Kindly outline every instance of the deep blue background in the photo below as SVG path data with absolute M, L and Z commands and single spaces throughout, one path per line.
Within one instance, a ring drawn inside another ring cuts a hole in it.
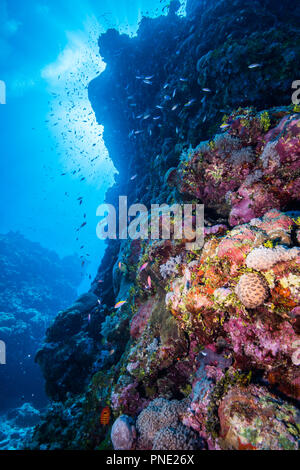
M 84 147 L 83 153 L 73 150 L 74 129 L 79 129 L 86 115 L 79 110 L 86 106 L 78 104 L 75 124 L 74 114 L 66 118 L 70 105 L 70 88 L 74 96 L 82 78 L 87 82 L 103 70 L 104 65 L 98 53 L 97 36 L 110 26 L 134 35 L 142 15 L 147 13 L 154 16 L 167 12 L 167 0 L 58 0 L 0 0 L 0 79 L 7 83 L 7 105 L 0 105 L 0 179 L 1 205 L 0 234 L 10 230 L 22 232 L 26 237 L 54 250 L 61 256 L 76 253 L 83 256 L 85 281 L 82 290 L 88 288 L 89 283 L 88 274 L 94 275 L 103 253 L 104 243 L 96 239 L 96 207 L 103 202 L 106 190 L 113 182 L 115 169 L 105 154 L 105 150 L 99 138 L 95 147 L 88 131 L 80 145 Z M 86 57 L 86 62 L 74 68 L 75 55 Z M 95 154 L 99 156 L 95 164 L 91 165 L 91 157 Z M 88 224 L 77 233 L 78 228 L 85 220 Z M 57 125 L 58 102 L 61 122 Z M 71 83 L 67 79 L 71 72 L 73 78 Z M 78 201 L 78 197 L 83 197 L 82 206 Z M 87 126 L 95 126 L 88 121 Z

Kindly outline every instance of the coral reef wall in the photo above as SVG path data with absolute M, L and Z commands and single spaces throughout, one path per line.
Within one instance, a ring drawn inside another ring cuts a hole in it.
M 105 130 L 104 137 L 106 145 L 118 171 L 117 185 L 108 192 L 106 199 L 117 207 L 119 194 L 128 195 L 129 204 L 137 201 L 145 204 L 174 201 L 177 193 L 164 183 L 172 169 L 178 165 L 182 153 L 219 132 L 223 117 L 239 107 L 254 106 L 259 110 L 280 105 L 289 105 L 291 101 L 291 85 L 295 78 L 295 70 L 299 70 L 299 27 L 300 7 L 297 1 L 293 1 L 290 6 L 291 16 L 280 1 L 252 1 L 245 4 L 244 0 L 224 1 L 187 2 L 187 17 L 182 18 L 172 15 L 155 19 L 143 18 L 137 37 L 130 39 L 112 29 L 99 38 L 100 52 L 108 66 L 104 72 L 90 84 L 89 95 L 99 123 L 103 123 Z M 111 244 L 99 270 L 106 285 L 100 287 L 106 304 L 112 303 L 112 262 L 118 251 L 117 244 Z M 248 66 L 257 63 L 263 66 L 252 69 Z M 151 80 L 140 79 L 152 76 Z
M 105 126 L 105 142 L 119 174 L 117 184 L 107 193 L 107 202 L 118 206 L 118 195 L 127 195 L 130 203 L 205 202 L 205 241 L 203 249 L 189 252 L 182 241 L 110 241 L 91 291 L 58 317 L 47 333 L 46 341 L 36 357 L 45 375 L 47 389 L 53 403 L 34 435 L 31 448 L 56 449 L 100 449 L 113 447 L 120 449 L 296 449 L 299 437 L 299 414 L 297 406 L 299 395 L 299 267 L 300 213 L 296 212 L 299 195 L 300 122 L 298 108 L 291 105 L 291 85 L 299 68 L 300 9 L 297 1 L 291 2 L 291 16 L 280 1 L 256 0 L 249 2 L 213 0 L 204 2 L 187 1 L 187 17 L 176 17 L 176 2 L 172 3 L 168 17 L 142 20 L 137 36 L 132 39 L 111 29 L 99 39 L 100 52 L 107 64 L 105 72 L 90 84 L 89 94 L 99 122 Z M 127 301 L 120 309 L 113 309 L 117 301 Z

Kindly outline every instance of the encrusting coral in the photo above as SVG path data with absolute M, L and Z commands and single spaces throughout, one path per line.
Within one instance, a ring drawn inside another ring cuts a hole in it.
M 278 263 L 282 262 L 286 262 L 290 261 L 294 259 L 298 256 L 300 256 L 300 248 L 296 247 L 289 249 L 282 246 L 278 246 L 274 248 L 270 248 L 262 247 L 256 248 L 249 253 L 246 259 L 246 263 L 247 267 L 256 270 L 260 271 L 264 270 L 268 270 Z
M 298 160 L 300 151 L 299 146 L 299 140 L 296 136 L 299 131 L 299 119 L 298 115 L 276 109 L 269 111 L 269 116 L 275 124 L 267 131 L 261 119 L 261 114 L 256 112 L 252 109 L 246 109 L 232 114 L 228 119 L 228 129 L 225 134 L 216 136 L 208 146 L 198 146 L 190 152 L 189 159 L 180 163 L 177 169 L 177 187 L 181 193 L 193 196 L 201 200 L 208 208 L 212 208 L 222 215 L 229 214 L 229 221 L 232 226 L 247 222 L 256 217 L 260 217 L 272 208 L 280 209 L 286 205 L 287 201 L 296 201 L 299 196 L 300 181 Z

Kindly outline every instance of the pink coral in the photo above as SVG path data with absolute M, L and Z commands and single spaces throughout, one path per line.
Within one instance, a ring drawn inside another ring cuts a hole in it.
M 134 449 L 135 445 L 136 437 L 136 431 L 133 420 L 130 416 L 122 415 L 117 419 L 113 425 L 111 432 L 111 439 L 115 450 L 130 450 Z
M 233 118 L 230 130 L 226 133 L 216 137 L 210 146 L 199 145 L 193 152 L 190 159 L 180 164 L 177 173 L 177 182 L 180 192 L 192 195 L 204 202 L 206 206 L 212 208 L 223 215 L 230 213 L 229 221 L 232 226 L 248 222 L 253 218 L 262 216 L 270 209 L 280 209 L 299 198 L 300 186 L 300 178 L 298 173 L 300 166 L 300 118 L 295 115 L 286 115 L 279 122 L 278 115 L 274 112 L 273 118 L 275 122 L 274 126 L 268 133 L 264 133 L 260 120 L 261 115 L 252 113 Z
M 275 264 L 282 262 L 287 262 L 292 260 L 300 256 L 300 248 L 296 247 L 289 249 L 282 246 L 278 246 L 274 248 L 270 248 L 262 247 L 256 248 L 249 253 L 246 259 L 246 264 L 248 268 L 254 269 L 258 271 L 267 270 L 271 269 Z
M 130 333 L 132 337 L 136 339 L 140 337 L 144 330 L 151 315 L 152 311 L 153 305 L 155 302 L 155 300 L 151 299 L 144 304 L 140 307 L 138 311 L 134 316 L 131 322 Z

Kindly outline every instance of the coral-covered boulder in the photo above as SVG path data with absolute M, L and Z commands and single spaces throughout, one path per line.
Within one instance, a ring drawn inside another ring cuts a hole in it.
M 200 257 L 191 263 L 182 265 L 180 270 L 184 275 L 172 280 L 166 299 L 167 304 L 176 319 L 187 333 L 193 332 L 201 345 L 217 344 L 218 338 L 223 337 L 231 349 L 228 353 L 233 360 L 235 367 L 244 370 L 255 369 L 264 371 L 265 378 L 283 392 L 293 397 L 299 397 L 299 384 L 300 376 L 296 366 L 298 360 L 296 344 L 299 339 L 299 318 L 296 314 L 300 296 L 300 248 L 294 245 L 293 233 L 297 227 L 296 219 L 272 209 L 261 219 L 253 219 L 247 224 L 235 227 L 224 236 L 218 235 L 206 241 Z M 285 241 L 289 241 L 289 246 L 283 245 Z
M 284 403 L 281 399 L 277 398 L 264 388 L 251 385 L 247 388 L 237 387 L 232 388 L 225 396 L 222 401 L 219 408 L 220 428 L 220 440 L 223 449 L 238 450 L 294 450 L 298 449 L 298 438 L 299 414 L 296 408 L 292 405 Z
M 263 216 L 271 208 L 281 209 L 299 200 L 300 188 L 300 178 L 299 174 L 300 164 L 300 120 L 298 114 L 289 114 L 287 109 L 279 113 L 276 109 L 261 113 L 257 113 L 249 109 L 231 115 L 228 119 L 228 129 L 225 133 L 218 135 L 209 143 L 202 143 L 189 154 L 188 159 L 184 159 L 178 167 L 177 184 L 180 192 L 196 197 L 204 203 L 207 208 L 211 208 L 223 215 L 229 215 L 229 222 L 233 226 L 247 222 L 254 218 Z
M 134 421 L 130 416 L 122 415 L 117 419 L 113 425 L 111 432 L 111 439 L 115 450 L 130 450 L 134 449 L 136 440 L 136 430 L 134 425 Z
M 141 333 L 127 355 L 126 366 L 126 374 L 122 375 L 114 387 L 112 399 L 112 407 L 117 413 L 121 410 L 131 415 L 139 411 L 152 399 L 159 395 L 168 396 L 172 394 L 172 390 L 179 386 L 185 386 L 190 374 L 190 364 L 180 368 L 179 358 L 187 355 L 188 343 L 184 334 L 175 319 L 167 309 L 163 295 L 157 295 L 148 300 L 142 307 L 146 307 L 148 319 Z M 134 324 L 140 326 L 138 315 Z

